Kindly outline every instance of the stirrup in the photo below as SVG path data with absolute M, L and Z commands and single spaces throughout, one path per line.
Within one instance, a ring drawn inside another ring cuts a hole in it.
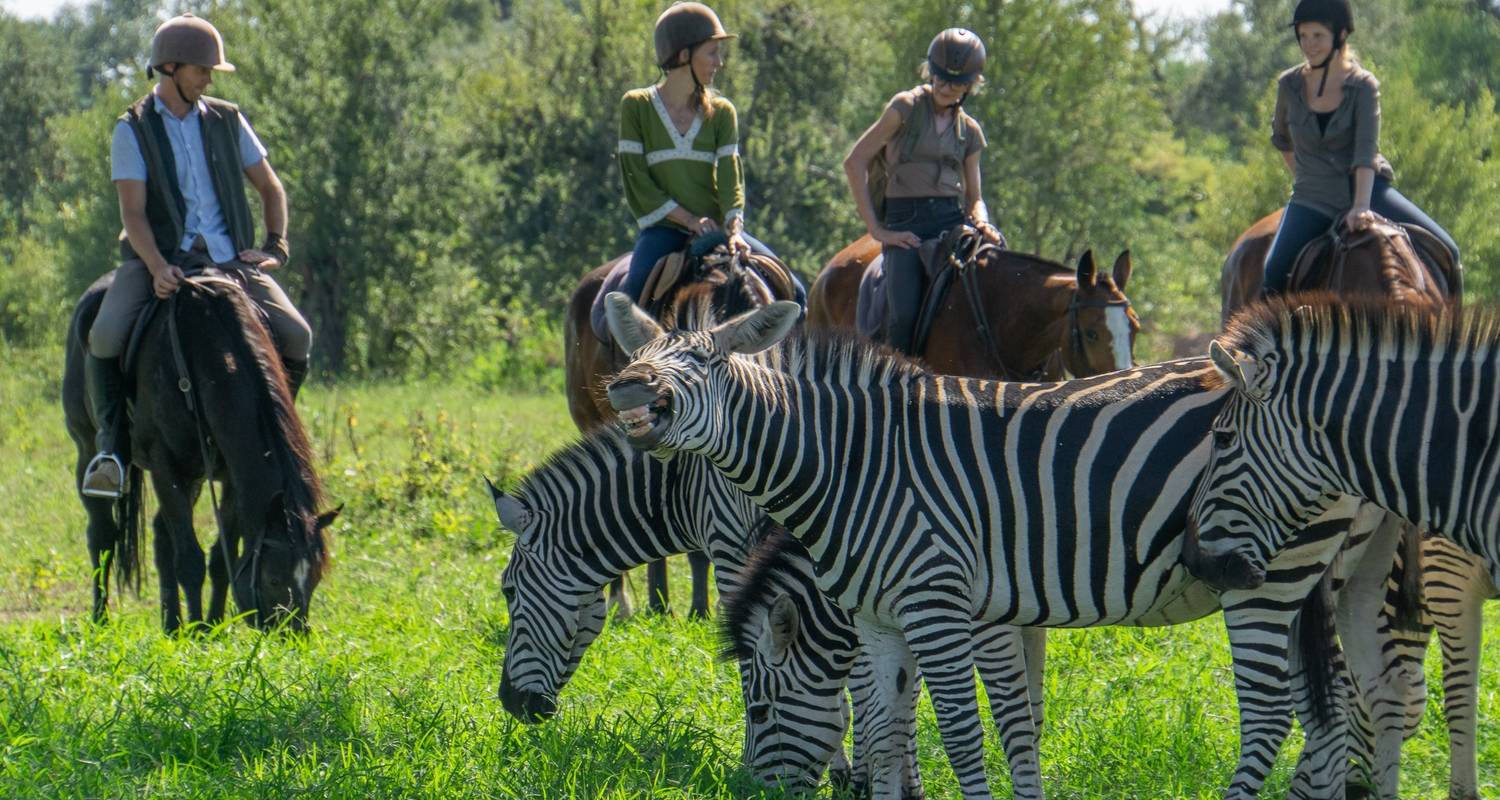
M 119 458 L 114 453 L 100 452 L 89 462 L 80 486 L 80 493 L 89 497 L 116 499 L 121 497 L 125 490 L 125 470 Z M 112 467 L 113 477 L 108 474 Z

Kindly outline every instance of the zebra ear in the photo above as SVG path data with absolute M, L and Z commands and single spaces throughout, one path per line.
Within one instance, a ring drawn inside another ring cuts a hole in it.
M 1234 390 L 1256 401 L 1261 401 L 1266 396 L 1258 379 L 1261 366 L 1254 358 L 1223 346 L 1216 339 L 1210 342 L 1209 356 L 1215 367 Z
M 773 603 L 769 613 L 769 629 L 774 656 L 781 658 L 791 646 L 797 635 L 800 624 L 799 613 L 791 597 L 783 593 L 778 596 Z
M 605 297 L 606 315 L 609 330 L 624 352 L 632 354 L 648 343 L 663 335 L 663 330 L 655 320 L 629 300 L 628 296 L 620 292 L 612 292 Z
M 501 525 L 508 530 L 518 534 L 522 533 L 529 525 L 532 517 L 531 513 L 520 500 L 498 489 L 486 476 L 485 479 Z
M 724 352 L 746 354 L 759 352 L 773 346 L 784 338 L 796 324 L 802 309 L 797 303 L 789 301 L 778 301 L 726 321 L 710 331 L 718 348 Z

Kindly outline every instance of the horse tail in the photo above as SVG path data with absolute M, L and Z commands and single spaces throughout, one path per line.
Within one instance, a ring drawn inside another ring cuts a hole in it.
M 1403 528 L 1398 565 L 1399 574 L 1395 576 L 1395 586 L 1390 600 L 1394 609 L 1392 616 L 1393 625 L 1400 630 L 1414 632 L 1423 630 L 1421 617 L 1424 604 L 1423 559 L 1422 530 L 1414 525 L 1403 524 Z
M 141 531 L 144 526 L 144 504 L 143 500 L 144 482 L 143 471 L 139 466 L 131 465 L 128 469 L 127 481 L 128 489 L 116 503 L 118 537 L 115 544 L 113 557 L 119 586 L 128 587 L 135 593 L 139 593 L 141 575 L 140 564 L 140 547 Z
M 1324 721 L 1332 719 L 1336 661 L 1341 659 L 1336 643 L 1333 625 L 1333 600 L 1330 574 L 1325 573 L 1306 600 L 1296 622 L 1302 673 L 1306 684 L 1312 713 L 1315 718 Z

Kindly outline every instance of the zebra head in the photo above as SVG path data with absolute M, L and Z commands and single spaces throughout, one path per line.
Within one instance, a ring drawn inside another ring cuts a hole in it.
M 746 724 L 743 759 L 757 780 L 789 790 L 814 788 L 832 762 L 834 783 L 850 779 L 842 743 L 851 718 L 845 687 L 860 646 L 852 620 L 815 587 L 810 556 L 804 548 L 784 530 L 777 530 L 754 549 L 741 589 L 728 599 L 721 620 L 725 657 L 739 661 L 746 707 Z
M 502 590 L 506 600 L 510 621 L 498 696 L 506 710 L 525 723 L 544 722 L 556 713 L 558 695 L 577 667 L 585 650 L 602 631 L 606 609 L 602 586 L 589 586 L 558 565 L 537 530 L 542 525 L 537 515 L 522 500 L 502 492 L 489 483 L 489 489 L 502 525 L 516 534 L 516 543 L 502 578 Z
M 1324 512 L 1339 495 L 1319 468 L 1326 450 L 1319 425 L 1303 425 L 1289 399 L 1289 383 L 1296 383 L 1301 372 L 1285 359 L 1285 353 L 1264 343 L 1253 352 L 1235 351 L 1214 341 L 1209 351 L 1213 364 L 1233 392 L 1213 424 L 1210 458 L 1192 502 L 1181 561 L 1192 575 L 1221 590 L 1258 588 L 1265 580 L 1265 568 L 1291 536 Z
M 701 451 L 714 440 L 716 378 L 726 374 L 733 354 L 753 354 L 771 347 L 788 334 L 797 322 L 801 310 L 795 302 L 779 301 L 738 316 L 706 330 L 665 332 L 654 320 L 620 292 L 606 297 L 607 316 L 612 335 L 634 360 L 608 384 L 609 399 L 623 425 L 629 442 L 640 449 Z

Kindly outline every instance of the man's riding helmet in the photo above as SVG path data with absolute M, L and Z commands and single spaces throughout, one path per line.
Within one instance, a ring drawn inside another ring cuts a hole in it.
M 654 42 L 658 66 L 665 68 L 679 65 L 673 63 L 681 50 L 693 48 L 706 41 L 736 38 L 725 30 L 715 12 L 707 6 L 696 2 L 680 2 L 674 4 L 661 14 L 655 23 Z
M 220 71 L 235 71 L 235 66 L 226 60 L 222 37 L 211 23 L 190 13 L 170 19 L 159 26 L 152 39 L 150 68 L 158 68 L 164 64 L 192 64 Z
M 1348 0 L 1300 0 L 1295 8 L 1291 25 L 1295 32 L 1296 26 L 1307 21 L 1321 23 L 1328 27 L 1334 36 L 1335 49 L 1341 46 L 1343 37 L 1354 32 L 1355 28 L 1352 10 Z
M 985 46 L 978 36 L 969 30 L 958 28 L 950 28 L 941 32 L 931 41 L 927 56 L 928 69 L 933 77 L 949 83 L 969 84 L 975 81 L 983 70 L 986 60 Z

